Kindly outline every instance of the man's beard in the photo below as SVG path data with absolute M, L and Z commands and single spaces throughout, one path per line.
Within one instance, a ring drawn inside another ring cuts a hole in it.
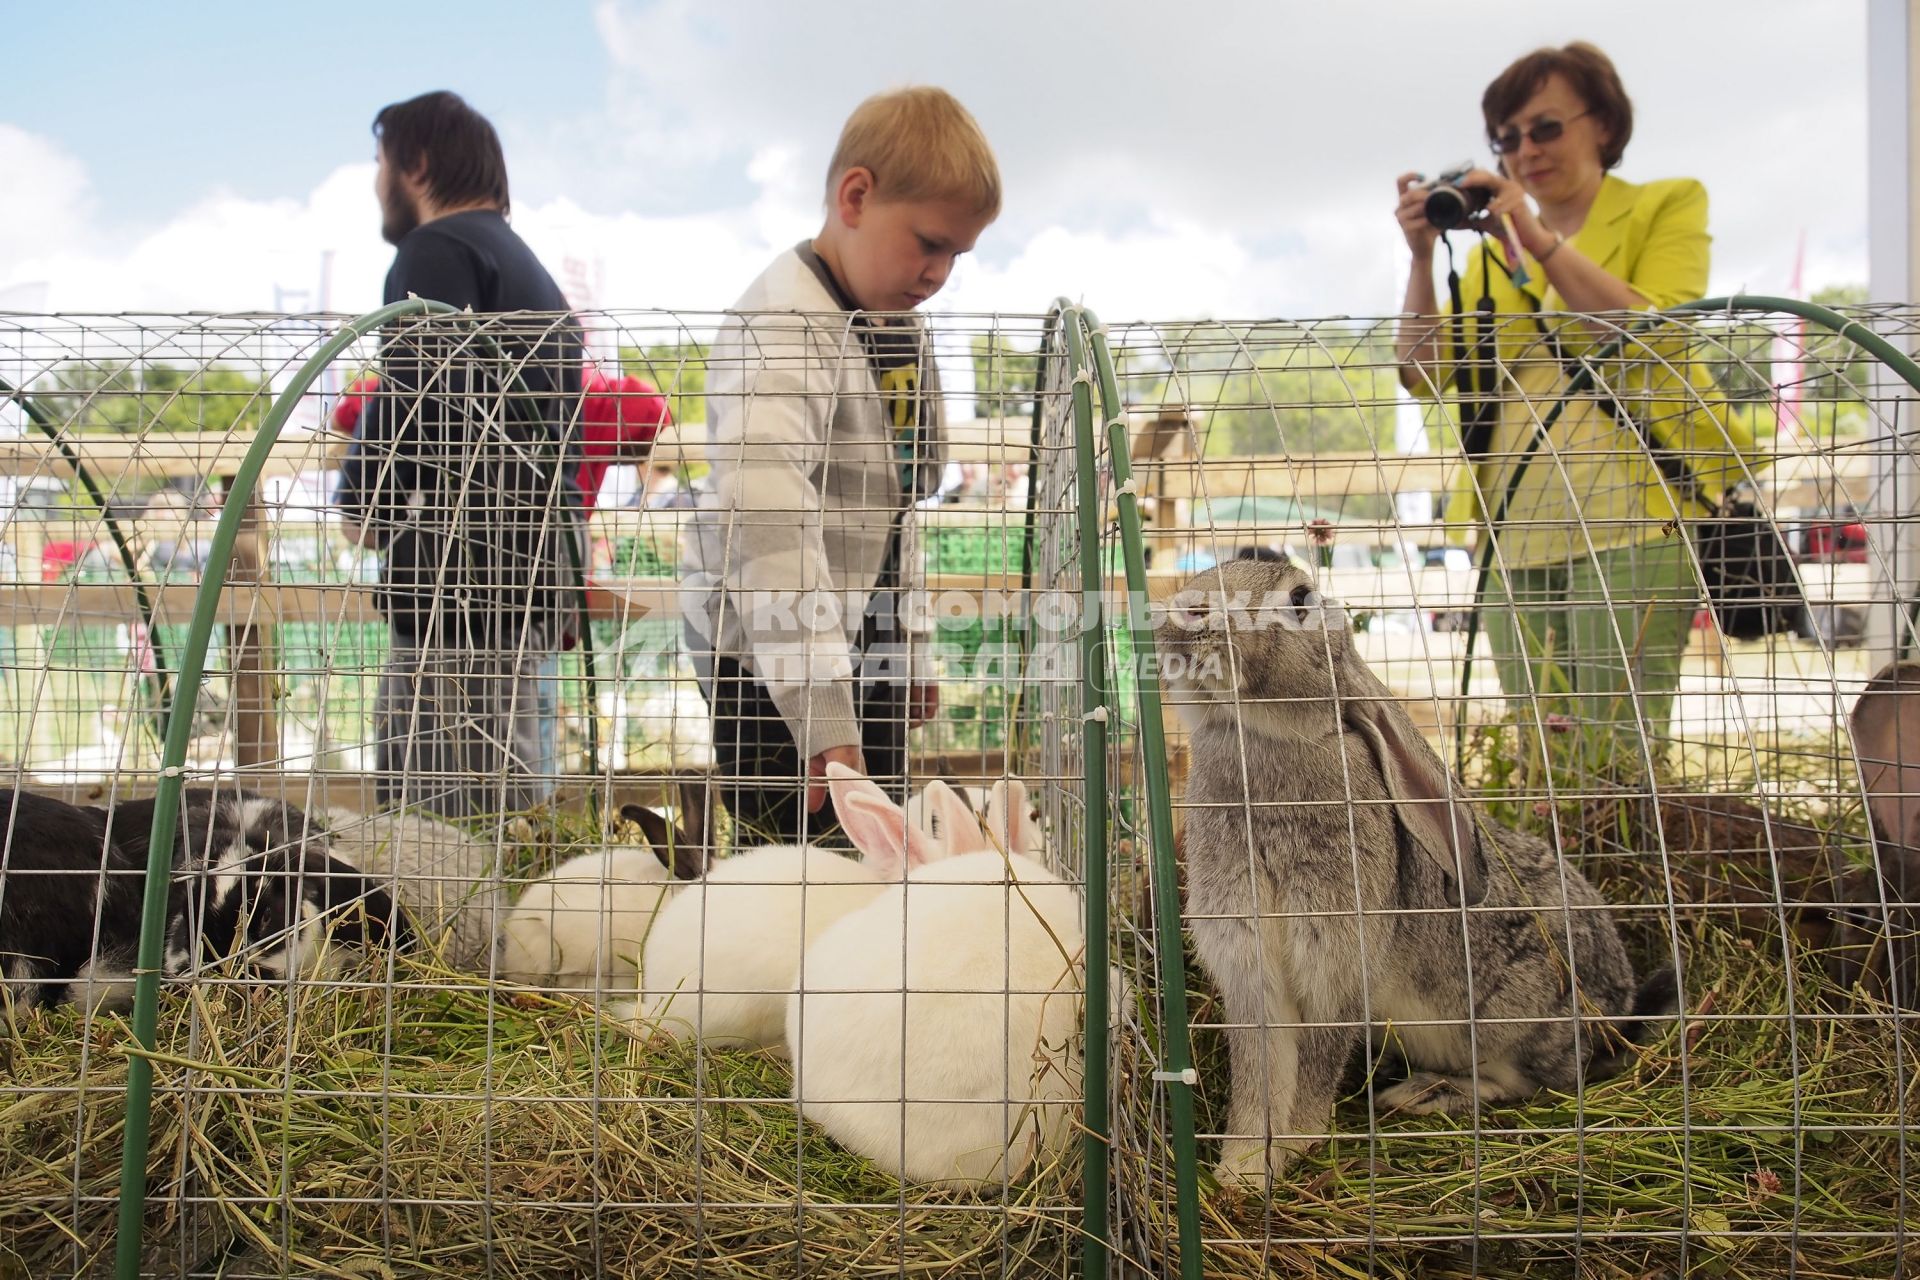
M 420 224 L 419 209 L 404 194 L 394 193 L 382 204 L 382 237 L 390 244 L 397 246 L 403 238 Z

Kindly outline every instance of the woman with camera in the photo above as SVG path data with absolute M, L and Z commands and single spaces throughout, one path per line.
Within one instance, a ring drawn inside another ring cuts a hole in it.
M 1497 171 L 1474 168 L 1425 184 L 1417 173 L 1399 176 L 1397 217 L 1413 259 L 1396 345 L 1402 384 L 1419 397 L 1455 397 L 1470 480 L 1447 505 L 1448 524 L 1473 523 L 1496 540 L 1482 616 L 1504 691 L 1581 726 L 1589 765 L 1615 776 L 1648 766 L 1665 729 L 1699 592 L 1684 540 L 1670 535 L 1674 519 L 1701 516 L 1742 473 L 1743 429 L 1709 407 L 1712 383 L 1701 363 L 1656 337 L 1634 336 L 1617 356 L 1607 350 L 1629 318 L 1564 315 L 1664 308 L 1705 294 L 1709 268 L 1706 190 L 1691 178 L 1633 184 L 1614 175 L 1632 132 L 1632 106 L 1609 58 L 1587 43 L 1528 53 L 1488 86 L 1481 104 Z M 1441 227 L 1477 231 L 1444 312 L 1435 294 L 1435 252 L 1444 243 L 1452 275 L 1455 251 Z M 1574 371 L 1588 357 L 1604 394 L 1574 397 L 1552 416 Z M 1676 486 L 1650 450 L 1646 434 L 1684 459 L 1696 484 Z

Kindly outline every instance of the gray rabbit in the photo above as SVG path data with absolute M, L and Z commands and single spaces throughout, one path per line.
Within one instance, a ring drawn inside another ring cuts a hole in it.
M 1599 894 L 1542 840 L 1478 819 L 1436 754 L 1355 650 L 1345 615 L 1298 566 L 1247 560 L 1210 569 L 1181 588 L 1159 633 L 1176 708 L 1189 727 L 1192 758 L 1185 837 L 1191 928 L 1199 955 L 1225 1002 L 1232 1086 L 1220 1178 L 1260 1186 L 1326 1132 L 1345 1070 L 1367 1033 L 1405 1058 L 1408 1077 L 1376 1095 L 1383 1109 L 1457 1112 L 1526 1098 L 1545 1087 L 1569 1092 L 1614 1064 L 1626 1023 L 1671 1011 L 1675 979 L 1665 970 L 1637 988 L 1629 960 Z
M 1888 664 L 1869 681 L 1850 715 L 1850 727 L 1862 776 L 1875 844 L 1874 867 L 1849 872 L 1841 877 L 1828 965 L 1830 974 L 1849 990 L 1858 985 L 1874 997 L 1911 1009 L 1920 1009 L 1920 662 L 1908 660 Z

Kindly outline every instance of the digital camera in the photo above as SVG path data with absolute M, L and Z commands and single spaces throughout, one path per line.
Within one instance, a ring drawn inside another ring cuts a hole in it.
M 1459 185 L 1472 165 L 1464 163 L 1445 171 L 1424 188 L 1427 192 L 1424 208 L 1425 219 L 1438 231 L 1450 231 L 1464 228 L 1487 208 L 1492 193 L 1484 187 L 1470 187 Z

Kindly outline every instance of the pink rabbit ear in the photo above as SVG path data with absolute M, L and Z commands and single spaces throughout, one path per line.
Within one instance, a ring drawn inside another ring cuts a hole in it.
M 939 856 L 932 842 L 909 824 L 904 810 L 885 795 L 876 784 L 844 766 L 828 764 L 829 788 L 837 817 L 864 861 L 882 879 L 900 879 L 906 872 Z
M 939 846 L 945 856 L 988 851 L 993 847 L 981 828 L 979 820 L 962 796 L 944 781 L 936 779 L 926 784 L 925 793 L 929 809 L 933 815 L 940 835 Z

